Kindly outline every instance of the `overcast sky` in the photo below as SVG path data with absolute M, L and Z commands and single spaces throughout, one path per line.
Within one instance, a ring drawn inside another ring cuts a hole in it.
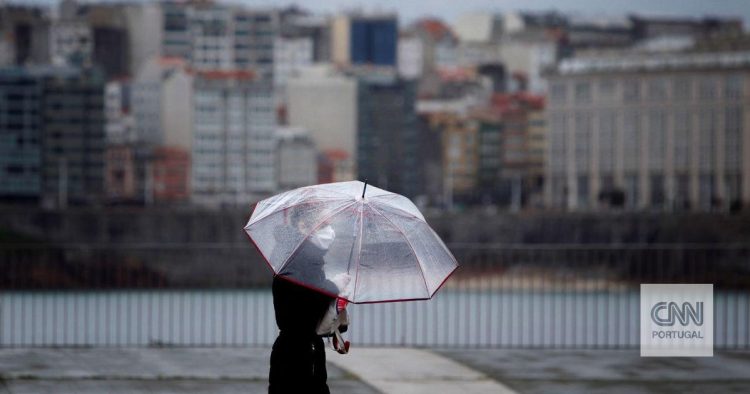
M 485 11 L 534 10 L 556 10 L 588 16 L 617 16 L 629 13 L 699 17 L 707 15 L 720 16 L 741 16 L 746 27 L 750 18 L 750 0 L 521 0 L 421 0 L 321 0 L 305 1 L 233 0 L 232 2 L 253 5 L 299 4 L 312 11 L 331 12 L 354 8 L 370 10 L 397 11 L 401 17 L 408 21 L 424 15 L 438 16 L 450 22 L 458 15 L 469 12 Z
M 686 16 L 691 17 L 714 16 L 737 16 L 742 17 L 746 30 L 750 20 L 750 0 L 513 0 L 363 0 L 227 0 L 227 2 L 251 5 L 278 7 L 284 5 L 297 4 L 315 12 L 330 13 L 350 9 L 397 11 L 402 20 L 407 22 L 422 16 L 436 16 L 451 22 L 459 15 L 470 12 L 490 12 L 520 10 L 556 10 L 579 16 L 598 16 L 615 17 L 633 13 L 644 15 Z M 16 3 L 56 4 L 58 0 L 0 0 L 0 5 L 4 2 Z M 79 0 L 83 2 L 96 2 L 89 0 Z

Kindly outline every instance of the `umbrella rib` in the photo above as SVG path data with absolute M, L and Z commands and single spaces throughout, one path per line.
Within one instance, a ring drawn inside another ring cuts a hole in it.
M 384 201 L 380 201 L 379 203 L 383 204 L 389 207 L 390 208 L 400 211 L 409 216 L 426 222 L 426 220 L 417 216 L 410 212 L 391 204 L 388 204 Z M 370 198 L 374 199 L 380 197 L 388 196 L 390 195 L 378 195 Z
M 355 282 L 351 297 L 352 300 L 356 299 L 356 295 L 357 285 L 359 281 L 359 277 L 358 273 L 360 264 L 362 248 L 363 225 L 364 217 L 364 203 L 360 200 L 362 206 L 360 210 L 360 225 L 358 243 L 358 251 L 356 255 L 355 274 Z
M 398 226 L 389 218 L 381 213 L 378 209 L 373 206 L 370 207 L 381 216 L 387 220 L 397 231 L 399 231 L 406 241 L 412 251 L 417 262 L 420 268 L 420 273 L 423 279 L 424 286 L 427 293 L 427 297 L 431 297 L 424 273 L 424 268 L 411 242 L 405 234 L 403 230 Z
M 295 247 L 290 255 L 279 268 L 277 274 L 282 272 L 285 267 L 299 251 L 300 247 L 310 236 L 314 234 L 316 230 L 332 217 L 338 214 L 347 208 L 356 203 L 356 200 L 350 203 L 339 208 L 327 216 L 310 231 Z

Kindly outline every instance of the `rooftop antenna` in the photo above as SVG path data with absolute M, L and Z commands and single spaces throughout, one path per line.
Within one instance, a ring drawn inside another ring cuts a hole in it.
M 368 181 L 369 180 L 365 179 L 364 184 L 364 186 L 362 194 L 362 198 L 364 199 L 365 195 L 365 193 Z

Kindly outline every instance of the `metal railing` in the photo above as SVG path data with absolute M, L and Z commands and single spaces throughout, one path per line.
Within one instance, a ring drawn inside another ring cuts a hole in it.
M 451 248 L 462 266 L 431 301 L 351 306 L 352 322 L 349 335 L 354 344 L 367 346 L 390 345 L 456 347 L 631 348 L 639 345 L 639 284 L 644 283 L 714 283 L 715 341 L 716 348 L 750 349 L 750 247 L 743 245 L 493 245 L 451 244 Z M 230 244 L 0 245 L 0 346 L 269 346 L 277 335 L 270 291 L 270 272 L 250 245 Z

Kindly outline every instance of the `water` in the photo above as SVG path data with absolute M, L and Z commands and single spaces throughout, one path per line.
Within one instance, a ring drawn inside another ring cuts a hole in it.
M 0 346 L 138 346 L 161 345 L 200 346 L 270 346 L 277 335 L 270 290 L 106 291 L 0 292 Z M 637 290 L 552 292 L 546 291 L 479 291 L 443 289 L 433 300 L 391 304 L 353 305 L 349 306 L 352 322 L 348 336 L 354 345 L 384 345 L 488 347 L 636 347 L 639 343 L 639 296 Z M 750 348 L 750 292 L 715 292 L 715 346 L 721 348 Z

